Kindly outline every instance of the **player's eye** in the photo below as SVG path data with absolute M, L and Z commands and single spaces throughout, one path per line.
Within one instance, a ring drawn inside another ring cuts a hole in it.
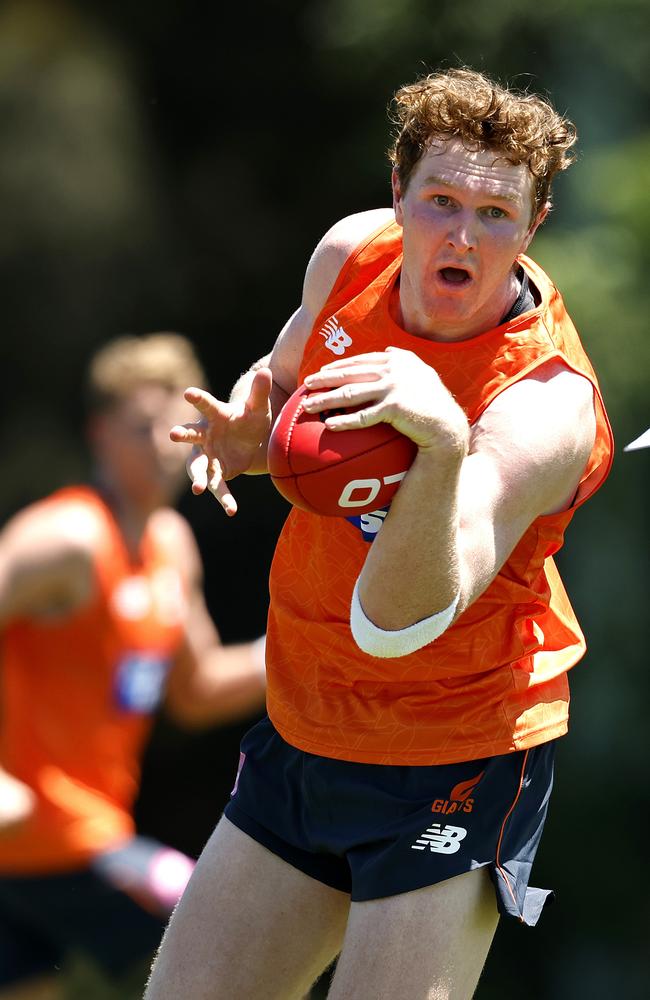
M 500 207 L 495 206 L 491 206 L 485 211 L 489 218 L 495 219 L 508 218 L 508 213 Z
M 434 203 L 440 207 L 447 207 L 451 204 L 451 200 L 449 196 L 445 195 L 434 195 L 432 199 Z

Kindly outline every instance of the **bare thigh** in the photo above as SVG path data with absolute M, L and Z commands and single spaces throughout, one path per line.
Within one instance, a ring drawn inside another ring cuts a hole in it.
M 478 869 L 430 887 L 378 900 L 352 904 L 343 948 L 327 1000 L 435 1000 L 469 1000 L 473 995 L 497 925 L 498 917 L 494 892 L 486 869 Z
M 223 818 L 206 846 L 164 936 L 144 1000 L 252 1000 L 299 1000 L 341 949 L 350 903 L 348 895 L 325 885 L 292 867 Z

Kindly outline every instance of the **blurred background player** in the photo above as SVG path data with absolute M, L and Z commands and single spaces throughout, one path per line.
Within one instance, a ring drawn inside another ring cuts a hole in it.
M 160 333 L 117 339 L 95 354 L 88 373 L 88 438 L 95 464 L 94 484 L 62 489 L 16 514 L 0 534 L 0 623 L 2 627 L 0 726 L 0 997 L 4 1000 L 48 1000 L 61 997 L 140 997 L 143 975 L 169 913 L 189 877 L 194 862 L 181 853 L 135 833 L 132 809 L 139 785 L 140 761 L 155 710 L 162 699 L 173 720 L 194 728 L 248 716 L 264 704 L 263 640 L 223 646 L 203 600 L 201 561 L 188 523 L 171 507 L 185 483 L 183 450 L 169 441 L 168 427 L 192 412 L 179 390 L 205 377 L 190 343 L 178 334 Z M 67 976 L 52 975 L 67 959 L 74 972 Z

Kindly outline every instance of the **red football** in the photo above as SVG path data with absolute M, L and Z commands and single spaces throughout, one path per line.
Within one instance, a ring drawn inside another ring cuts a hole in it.
M 417 451 L 416 445 L 389 424 L 383 423 L 356 430 L 331 431 L 324 422 L 327 413 L 310 414 L 303 409 L 303 400 L 309 391 L 302 385 L 289 398 L 277 418 L 270 437 L 268 452 L 268 471 L 277 489 L 289 502 L 309 512 L 329 516 L 348 516 L 368 513 L 388 504 L 396 492 Z

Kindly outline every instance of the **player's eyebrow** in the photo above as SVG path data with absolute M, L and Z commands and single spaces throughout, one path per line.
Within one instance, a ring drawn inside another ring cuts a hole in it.
M 521 205 L 521 197 L 514 193 L 506 193 L 486 192 L 486 197 L 490 200 L 496 200 L 508 202 L 517 205 Z M 423 186 L 429 186 L 434 185 L 448 188 L 453 190 L 456 186 L 451 181 L 447 180 L 440 176 L 435 174 L 430 174 L 423 181 Z

